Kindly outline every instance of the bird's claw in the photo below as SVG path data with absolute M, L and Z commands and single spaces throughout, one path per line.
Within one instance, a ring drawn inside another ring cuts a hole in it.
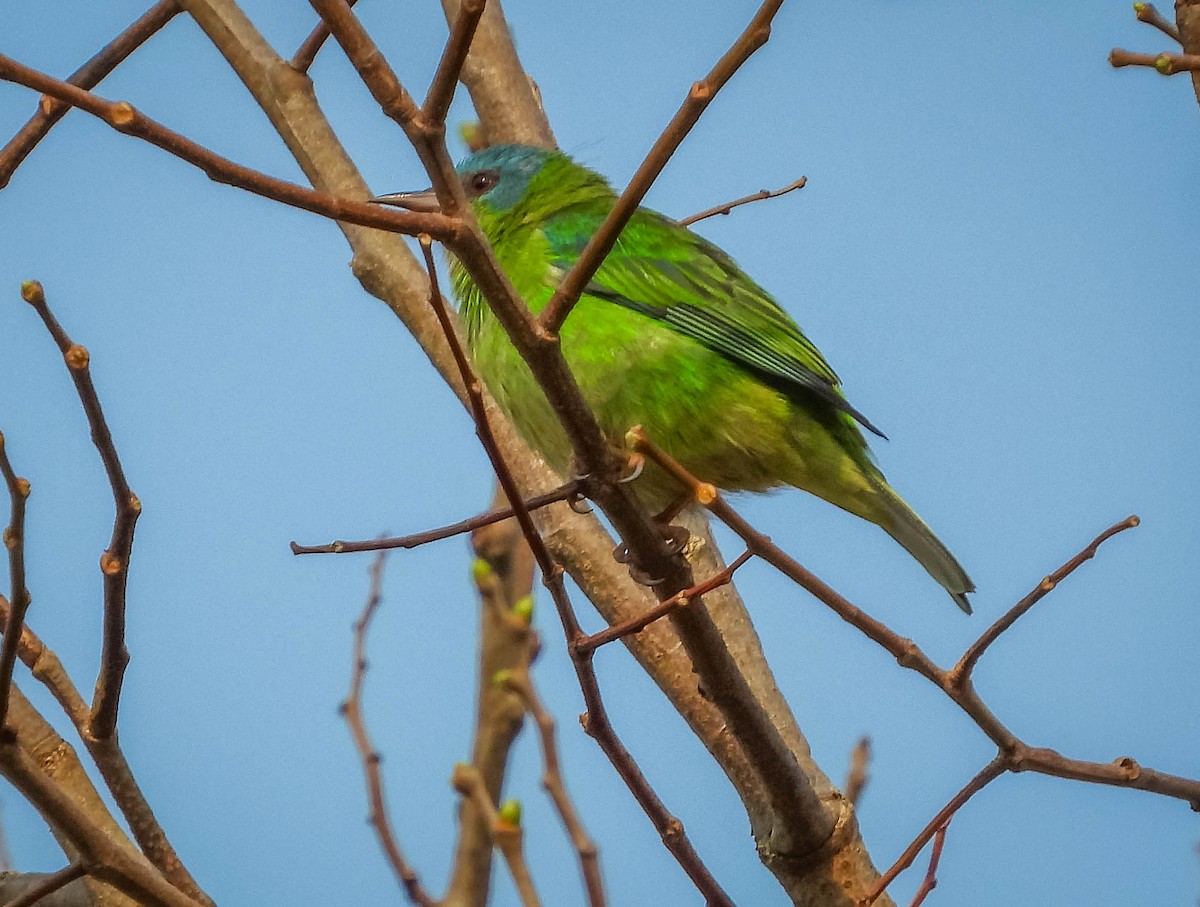
M 623 544 L 618 544 L 613 551 L 613 557 L 617 562 L 627 566 L 631 578 L 641 585 L 652 587 L 662 584 L 666 579 L 662 577 L 656 578 L 652 576 L 633 562 L 628 548 Z
M 625 484 L 633 482 L 640 477 L 645 467 L 646 459 L 641 453 L 634 453 L 629 456 L 628 464 L 631 470 L 628 475 L 622 476 L 617 480 L 618 484 Z
M 593 508 L 582 493 L 577 493 L 567 499 L 567 503 L 571 510 L 579 514 L 589 514 L 593 512 Z

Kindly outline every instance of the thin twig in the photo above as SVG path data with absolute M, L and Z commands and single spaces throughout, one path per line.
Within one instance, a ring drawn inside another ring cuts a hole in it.
M 1134 2 L 1133 9 L 1138 20 L 1156 28 L 1178 43 L 1182 43 L 1179 30 L 1176 24 L 1166 19 L 1151 2 Z
M 88 90 L 98 84 L 120 64 L 181 11 L 175 0 L 161 0 L 66 79 L 71 84 Z M 7 186 L 13 174 L 36 146 L 67 113 L 72 106 L 54 98 L 47 97 L 42 99 L 35 114 L 0 151 L 0 190 Z
M 90 356 L 86 348 L 73 342 L 48 307 L 42 285 L 36 281 L 27 281 L 22 287 L 22 296 L 36 311 L 62 353 L 88 421 L 92 440 L 101 458 L 114 499 L 115 513 L 113 529 L 109 545 L 99 561 L 104 580 L 104 609 L 101 665 L 92 706 L 90 734 L 101 741 L 115 735 L 122 679 L 130 657 L 125 645 L 126 584 L 136 522 L 141 510 L 141 503 L 128 485 L 90 373 Z
M 320 21 L 301 45 L 289 63 L 292 68 L 299 72 L 307 72 L 315 60 L 316 56 L 330 35 L 329 29 L 324 21 Z M 346 0 L 348 6 L 353 7 L 358 0 Z
M 615 244 L 620 234 L 671 157 L 719 91 L 748 58 L 769 40 L 771 23 L 784 0 L 766 0 L 738 39 L 703 79 L 693 84 L 686 98 L 596 232 L 589 240 L 575 263 L 559 285 L 539 318 L 540 326 L 550 334 L 557 334 L 585 288 Z
M 336 541 L 322 545 L 312 546 L 300 545 L 293 541 L 290 546 L 293 554 L 344 553 L 370 551 L 399 548 L 410 549 L 429 543 L 460 535 L 512 518 L 515 511 L 510 507 L 487 512 L 446 526 L 404 536 L 360 541 Z M 584 484 L 578 480 L 572 480 L 549 492 L 526 499 L 524 503 L 527 510 L 531 512 L 554 503 L 578 498 Z
M 44 898 L 60 890 L 70 883 L 87 875 L 87 869 L 82 861 L 76 860 L 65 867 L 49 875 L 40 881 L 26 889 L 22 894 L 11 900 L 4 903 L 3 907 L 32 907 Z
M 756 202 L 780 197 L 793 191 L 803 188 L 806 184 L 807 178 L 803 176 L 798 179 L 779 189 L 775 190 L 762 189 L 757 192 L 724 204 L 707 209 L 678 221 L 681 226 L 689 226 L 704 219 L 719 215 L 729 215 L 733 209 Z
M 407 235 L 427 233 L 443 241 L 452 241 L 462 228 L 458 222 L 441 214 L 407 212 L 361 201 L 340 198 L 312 190 L 241 165 L 217 154 L 146 116 L 124 101 L 114 103 L 19 63 L 0 53 L 0 80 L 17 83 L 57 98 L 101 119 L 118 131 L 144 140 L 201 169 L 214 181 L 237 187 L 285 204 L 338 220 Z
M 10 604 L 4 626 L 4 636 L 0 652 L 0 735 L 7 734 L 6 724 L 12 678 L 22 633 L 24 619 L 31 600 L 25 577 L 24 544 L 24 528 L 26 504 L 31 488 L 29 481 L 16 475 L 7 454 L 4 436 L 0 432 L 0 474 L 4 479 L 10 499 L 10 521 L 3 533 L 3 543 L 8 553 L 10 584 Z
M 937 834 L 969 799 L 1009 769 L 1002 756 L 997 756 L 965 785 L 937 814 L 916 837 L 892 866 L 880 876 L 868 893 L 858 903 L 858 907 L 870 907 L 880 896 L 897 876 L 911 865 L 926 843 Z
M 455 766 L 452 781 L 454 787 L 464 798 L 469 798 L 482 815 L 487 817 L 494 844 L 501 852 L 508 866 L 522 903 L 526 907 L 540 907 L 540 901 L 530 874 L 523 847 L 523 832 L 519 824 L 503 818 L 492 801 L 482 776 L 474 767 L 460 763 Z
M 1118 533 L 1138 526 L 1141 522 L 1137 516 L 1131 516 L 1110 527 L 1096 537 L 1090 544 L 1059 568 L 1041 581 L 1036 588 L 1010 609 L 981 635 L 966 651 L 960 660 L 949 672 L 950 683 L 958 687 L 967 679 L 987 648 L 1056 586 L 1088 560 L 1094 558 L 1100 545 Z
M 586 637 L 576 643 L 576 648 L 583 653 L 590 653 L 602 646 L 639 631 L 655 621 L 689 604 L 715 589 L 730 583 L 735 572 L 753 556 L 748 549 L 721 571 L 708 579 L 692 586 L 661 602 L 641 615 Z
M 349 690 L 340 710 L 347 723 L 362 764 L 370 808 L 369 822 L 374 829 L 389 863 L 411 901 L 420 907 L 434 907 L 436 902 L 425 890 L 415 872 L 405 858 L 397 841 L 386 804 L 382 775 L 379 768 L 381 760 L 370 739 L 362 709 L 362 689 L 367 668 L 366 651 L 368 633 L 372 619 L 382 601 L 382 580 L 386 553 L 381 551 L 374 560 L 370 572 L 370 590 L 362 612 L 355 623 L 351 677 Z
M 527 672 L 511 674 L 504 678 L 505 684 L 520 697 L 527 711 L 534 717 L 538 730 L 544 765 L 543 786 L 551 798 L 578 855 L 590 907 L 604 907 L 606 901 L 597 847 L 588 834 L 568 794 L 560 765 L 554 719 L 540 699 Z
M 949 819 L 936 832 L 927 871 L 922 883 L 910 903 L 910 907 L 920 907 L 928 895 L 937 885 L 937 874 L 949 824 Z
M 1109 61 L 1114 68 L 1133 66 L 1152 68 L 1164 76 L 1168 76 L 1186 72 L 1200 72 L 1200 54 L 1178 54 L 1165 52 L 1156 55 L 1130 52 L 1116 47 L 1110 52 Z
M 444 124 L 464 64 L 485 6 L 485 0 L 463 0 L 446 45 L 430 85 L 422 110 L 423 118 L 430 124 Z
M 869 779 L 869 767 L 871 756 L 871 738 L 867 736 L 862 736 L 851 752 L 850 765 L 843 791 L 845 797 L 853 806 L 858 807 L 863 793 L 867 786 Z

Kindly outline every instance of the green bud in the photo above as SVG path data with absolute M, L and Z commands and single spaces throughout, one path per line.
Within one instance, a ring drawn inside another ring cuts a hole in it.
M 485 560 L 481 558 L 476 558 L 472 560 L 471 568 L 471 572 L 474 579 L 477 583 L 481 582 L 490 576 L 493 572 L 489 563 Z
M 500 686 L 507 684 L 511 676 L 511 669 L 502 669 L 495 672 L 492 676 L 491 681 L 493 685 Z
M 522 809 L 520 800 L 515 799 L 511 799 L 504 802 L 499 809 L 499 816 L 502 823 L 514 828 L 519 828 L 521 824 L 521 815 Z
M 534 609 L 534 601 L 532 595 L 525 595 L 516 601 L 512 609 L 512 613 L 526 623 L 531 623 Z

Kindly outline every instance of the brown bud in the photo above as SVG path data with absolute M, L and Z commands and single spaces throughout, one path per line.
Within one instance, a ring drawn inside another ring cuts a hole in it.
M 123 565 L 121 560 L 110 552 L 105 550 L 100 559 L 100 568 L 105 575 L 114 575 L 120 572 Z
M 69 368 L 76 371 L 84 369 L 88 367 L 90 360 L 90 355 L 87 349 L 81 345 L 77 344 L 73 344 L 64 352 L 64 358 Z
M 109 117 L 109 121 L 115 126 L 119 128 L 128 126 L 135 120 L 136 112 L 132 106 L 127 102 L 122 101 L 114 104 Z

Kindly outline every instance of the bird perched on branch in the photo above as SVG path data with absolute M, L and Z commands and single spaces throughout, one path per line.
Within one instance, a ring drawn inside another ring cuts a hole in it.
M 720 249 L 664 215 L 639 207 L 561 328 L 561 351 L 605 433 L 618 447 L 635 424 L 697 477 L 729 491 L 763 491 L 785 485 L 797 486 L 885 529 L 970 613 L 967 595 L 975 587 L 955 558 L 889 484 L 871 459 L 862 429 L 881 434 L 843 395 L 837 375 L 788 314 Z M 535 313 L 541 311 L 613 206 L 617 196 L 604 178 L 557 151 L 514 145 L 497 145 L 472 154 L 457 167 L 476 217 L 510 281 Z M 539 387 L 466 270 L 452 260 L 452 277 L 476 365 L 496 400 L 528 442 L 560 472 L 568 466 L 572 448 Z M 649 467 L 633 486 L 650 507 L 660 506 L 679 493 L 671 478 Z M 419 210 L 437 209 L 432 190 L 381 196 L 374 201 Z

